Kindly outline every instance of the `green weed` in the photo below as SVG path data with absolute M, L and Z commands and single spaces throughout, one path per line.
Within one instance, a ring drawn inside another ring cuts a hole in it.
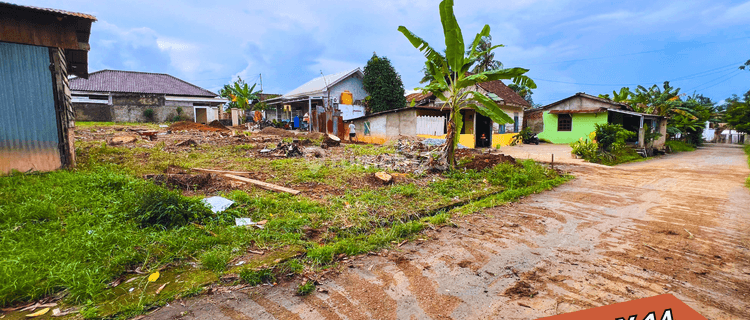
M 263 268 L 259 270 L 245 269 L 240 272 L 240 278 L 246 283 L 252 286 L 255 286 L 264 283 L 271 283 L 276 281 L 274 274 L 272 269 Z
M 316 287 L 314 282 L 309 280 L 299 285 L 297 289 L 297 294 L 301 296 L 303 296 L 307 295 L 311 293 L 315 290 L 315 286 Z
M 676 140 L 668 140 L 670 141 L 666 141 L 665 145 L 670 149 L 672 153 L 691 151 L 692 151 L 696 150 L 694 146 L 688 143 L 682 141 Z

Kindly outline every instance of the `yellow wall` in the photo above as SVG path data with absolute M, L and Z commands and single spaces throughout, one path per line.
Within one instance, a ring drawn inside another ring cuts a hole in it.
M 474 148 L 475 146 L 475 139 L 473 134 L 461 134 L 459 138 L 459 143 L 464 146 L 468 148 Z M 445 139 L 446 135 L 437 136 L 431 135 L 417 135 L 420 137 L 428 139 L 432 138 L 437 139 Z
M 369 143 L 374 144 L 385 144 L 389 139 L 385 136 L 377 136 L 367 135 L 357 134 L 357 140 L 361 142 Z M 345 141 L 348 141 L 349 138 L 347 134 L 345 137 Z
M 518 133 L 508 133 L 506 134 L 493 134 L 492 139 L 492 145 L 495 147 L 502 146 L 506 146 L 510 145 L 510 144 L 513 139 L 513 135 L 514 136 Z

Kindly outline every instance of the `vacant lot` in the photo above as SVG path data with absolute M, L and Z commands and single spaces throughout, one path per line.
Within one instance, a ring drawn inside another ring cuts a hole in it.
M 421 230 L 449 224 L 451 217 L 474 212 L 563 184 L 569 178 L 531 161 L 518 162 L 502 155 L 461 151 L 459 170 L 437 174 L 424 165 L 431 157 L 417 141 L 408 139 L 385 146 L 356 144 L 327 147 L 326 137 L 271 130 L 257 134 L 242 130 L 179 124 L 168 127 L 85 123 L 76 130 L 78 170 L 38 174 L 16 174 L 0 179 L 0 304 L 7 312 L 30 302 L 57 303 L 59 308 L 76 307 L 85 318 L 135 316 L 171 300 L 208 291 L 220 292 L 262 284 L 288 283 L 297 287 L 302 277 L 312 278 L 350 256 L 376 251 L 416 237 Z M 199 168 L 241 171 L 251 178 L 301 191 L 297 196 L 260 189 L 216 174 L 195 170 Z M 218 194 L 236 202 L 228 210 L 214 214 L 199 202 L 201 198 Z M 250 218 L 259 226 L 235 227 L 235 218 Z M 374 175 L 382 171 L 391 174 L 392 182 L 384 183 Z M 147 281 L 147 276 L 159 271 L 161 276 L 154 282 Z M 15 312 L 9 317 L 22 317 L 31 311 Z
M 320 278 L 319 291 L 308 297 L 295 297 L 291 286 L 250 290 L 250 294 L 234 293 L 201 298 L 164 308 L 149 316 L 154 319 L 167 319 L 183 313 L 185 319 L 320 319 L 500 318 L 507 319 L 531 319 L 667 293 L 673 294 L 709 319 L 750 319 L 750 191 L 743 186 L 750 171 L 743 150 L 737 147 L 711 146 L 699 150 L 616 167 L 565 165 L 577 176 L 575 180 L 551 191 L 527 197 L 518 202 L 454 220 L 460 227 L 445 227 L 426 231 L 423 236 L 427 241 L 414 241 L 397 248 L 349 261 L 345 266 Z

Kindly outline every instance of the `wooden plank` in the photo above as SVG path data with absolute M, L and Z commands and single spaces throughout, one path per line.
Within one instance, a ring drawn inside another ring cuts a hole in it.
M 242 177 L 230 174 L 224 174 L 225 177 L 235 180 L 243 182 L 252 184 L 264 189 L 273 191 L 282 192 L 286 192 L 295 195 L 301 193 L 300 191 L 280 186 L 252 179 Z
M 190 169 L 194 171 L 209 173 L 222 174 L 229 174 L 241 176 L 249 176 L 253 173 L 249 172 L 239 172 L 235 171 L 219 170 L 211 169 L 195 168 Z

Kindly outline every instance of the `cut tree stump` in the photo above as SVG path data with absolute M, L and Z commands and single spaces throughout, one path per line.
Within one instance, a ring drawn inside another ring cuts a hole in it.
M 301 191 L 296 190 L 276 185 L 257 180 L 246 178 L 231 174 L 224 174 L 223 176 L 231 179 L 255 185 L 263 189 L 279 192 L 286 192 L 294 195 L 298 195 Z

